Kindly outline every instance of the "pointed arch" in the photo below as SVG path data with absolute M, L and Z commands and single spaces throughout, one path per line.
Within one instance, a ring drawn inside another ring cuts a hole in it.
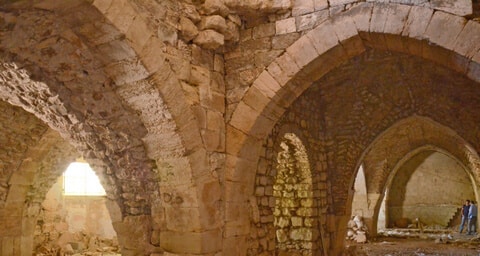
M 427 150 L 440 152 L 456 160 L 466 171 L 471 180 L 473 191 L 478 199 L 478 185 L 480 181 L 478 173 L 480 169 L 478 154 L 469 143 L 462 138 L 453 130 L 428 118 L 420 116 L 413 116 L 399 121 L 381 134 L 375 140 L 364 153 L 362 160 L 365 164 L 365 169 L 367 184 L 367 198 L 371 203 L 369 208 L 363 211 L 367 213 L 366 218 L 366 222 L 373 234 L 377 231 L 377 222 L 381 205 L 384 199 L 385 194 L 389 189 L 392 180 L 396 172 L 402 165 L 406 161 L 416 154 L 423 151 Z M 386 148 L 393 148 L 396 150 L 386 150 Z M 391 144 L 394 137 L 395 139 L 394 145 Z
M 480 25 L 473 21 L 469 21 L 462 17 L 423 7 L 380 3 L 359 3 L 356 7 L 330 18 L 302 36 L 264 70 L 251 85 L 235 109 L 227 125 L 227 161 L 230 167 L 226 174 L 227 181 L 232 181 L 232 186 L 242 187 L 243 195 L 226 192 L 226 226 L 230 223 L 232 209 L 241 210 L 248 200 L 247 196 L 254 193 L 251 183 L 253 179 L 263 136 L 269 132 L 287 109 L 312 83 L 347 60 L 366 52 L 366 47 L 400 52 L 430 60 L 462 74 L 474 81 L 480 82 L 480 53 L 476 38 L 480 35 Z M 233 236 L 225 238 L 231 243 L 240 243 L 246 237 Z M 341 249 L 341 244 L 336 244 L 331 247 L 334 254 Z M 337 216 L 336 224 L 344 221 L 345 216 Z

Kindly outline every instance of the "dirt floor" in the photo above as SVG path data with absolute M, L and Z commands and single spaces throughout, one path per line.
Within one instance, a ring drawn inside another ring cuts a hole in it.
M 378 237 L 374 239 L 369 239 L 368 243 L 360 244 L 351 241 L 347 241 L 345 255 L 354 256 L 388 256 L 401 255 L 430 256 L 436 255 L 461 256 L 480 256 L 480 236 L 467 235 L 456 232 L 434 233 L 423 233 L 407 232 L 405 233 Z

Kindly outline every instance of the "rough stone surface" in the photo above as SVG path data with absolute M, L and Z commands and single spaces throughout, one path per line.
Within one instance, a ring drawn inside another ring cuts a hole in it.
M 107 193 L 107 207 L 116 231 L 122 255 L 243 255 L 304 254 L 341 255 L 349 217 L 353 181 L 359 165 L 365 163 L 366 189 L 365 200 L 372 203 L 364 209 L 366 225 L 373 228 L 383 192 L 395 165 L 420 147 L 430 144 L 445 151 L 469 169 L 475 186 L 479 179 L 478 140 L 480 63 L 478 17 L 478 4 L 471 1 L 345 0 L 253 0 L 159 1 L 153 0 L 40 1 L 8 1 L 2 4 L 0 15 L 0 142 L 0 255 L 32 255 L 35 229 L 46 193 L 71 160 L 81 156 L 88 161 L 100 178 Z M 295 134 L 303 147 L 292 139 L 286 139 L 285 134 Z M 62 231 L 66 227 L 59 223 L 49 231 Z M 398 132 L 388 133 L 395 124 L 404 127 Z M 60 232 L 50 232 L 57 239 Z

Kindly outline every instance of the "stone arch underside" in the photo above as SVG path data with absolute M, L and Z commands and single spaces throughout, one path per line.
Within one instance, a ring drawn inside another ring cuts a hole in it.
M 40 206 L 48 190 L 63 172 L 68 164 L 79 155 L 72 147 L 54 131 L 50 129 L 46 125 L 31 114 L 18 107 L 13 106 L 4 102 L 0 102 L 2 116 L 0 117 L 3 150 L 1 154 L 2 158 L 2 199 L 0 204 L 1 226 L 0 238 L 1 242 L 0 252 L 4 255 L 30 255 L 33 251 L 33 237 L 37 217 L 40 210 Z
M 396 220 L 403 218 L 413 221 L 418 218 L 423 224 L 425 228 L 433 226 L 440 227 L 450 227 L 453 223 L 455 217 L 459 212 L 459 202 L 465 201 L 465 198 L 475 198 L 477 187 L 470 171 L 454 157 L 449 153 L 444 150 L 434 146 L 429 145 L 415 149 L 407 154 L 402 160 L 394 169 L 392 173 L 391 181 L 387 184 L 388 190 L 384 197 L 387 219 L 387 228 L 397 224 Z M 444 191 L 452 191 L 445 195 Z
M 311 137 L 310 133 L 315 131 L 314 126 L 307 131 L 300 128 L 301 117 L 292 115 L 280 122 L 265 142 L 264 148 L 265 152 L 257 171 L 255 186 L 255 196 L 250 199 L 250 204 L 253 208 L 253 221 L 250 230 L 248 254 L 258 255 L 268 253 L 274 254 L 289 253 L 298 253 L 302 255 L 318 255 L 323 248 L 323 238 L 325 219 L 319 218 L 320 212 L 325 209 L 325 174 L 315 170 L 315 166 L 318 156 L 311 153 L 316 146 L 308 144 Z
M 373 142 L 363 158 L 366 167 L 368 199 L 371 203 L 369 208 L 364 212 L 368 212 L 365 217 L 370 229 L 375 235 L 378 215 L 385 191 L 388 187 L 395 172 L 408 155 L 421 149 L 430 149 L 450 155 L 464 166 L 467 170 L 467 172 L 474 182 L 473 187 L 475 192 L 478 188 L 479 178 L 478 174 L 479 166 L 479 156 L 467 142 L 452 130 L 428 118 L 418 116 L 414 116 L 400 121 L 392 126 Z
M 188 253 L 182 244 L 171 244 L 165 239 L 166 244 L 160 244 L 160 235 L 192 237 L 194 253 L 209 250 L 202 239 L 205 231 L 210 232 L 215 216 L 201 217 L 211 212 L 199 208 L 198 201 L 211 195 L 197 192 L 215 188 L 215 182 L 204 177 L 205 166 L 197 167 L 204 164 L 205 154 L 194 127 L 195 121 L 178 88 L 173 88 L 179 84 L 171 67 L 160 58 L 154 61 L 139 57 L 137 45 L 128 40 L 119 25 L 111 22 L 95 7 L 83 1 L 75 1 L 63 4 L 38 4 L 34 6 L 20 3 L 5 7 L 1 12 L 2 23 L 1 48 L 2 68 L 1 72 L 2 100 L 23 108 L 32 113 L 59 133 L 81 153 L 99 175 L 110 199 L 119 205 L 111 205 L 110 212 L 119 212 L 114 224 L 124 253 L 147 253 L 165 250 Z M 185 135 L 189 141 L 187 149 L 183 147 Z M 167 72 L 160 70 L 162 65 L 168 67 Z M 174 101 L 177 108 L 167 106 Z M 159 47 L 163 45 L 151 45 L 149 49 Z M 191 173 L 194 168 L 199 173 Z M 185 221 L 193 221 L 194 225 Z
M 253 83 L 237 106 L 227 126 L 227 141 L 237 141 L 236 145 L 227 144 L 227 161 L 233 169 L 226 172 L 226 179 L 232 181 L 232 191 L 241 191 L 247 196 L 253 194 L 253 186 L 248 182 L 254 175 L 263 138 L 298 97 L 314 82 L 350 59 L 354 62 L 355 56 L 369 56 L 363 53 L 368 49 L 372 48 L 389 52 L 399 52 L 425 59 L 449 68 L 449 75 L 471 78 L 472 85 L 479 81 L 479 46 L 476 42 L 480 32 L 479 24 L 454 15 L 422 7 L 391 4 L 362 3 L 347 11 L 327 20 L 301 37 L 263 71 Z M 423 108 L 434 103 L 410 100 L 406 89 L 396 100 L 402 98 L 411 104 L 408 113 L 393 118 L 391 114 L 401 110 L 392 105 L 390 114 L 385 113 L 382 119 L 372 120 L 368 124 L 375 132 L 352 124 L 351 128 L 356 128 L 361 134 L 367 132 L 374 133 L 363 138 L 364 142 L 352 140 L 364 147 L 358 147 L 348 143 L 343 144 L 344 152 L 348 151 L 349 155 L 337 156 L 352 163 L 350 168 L 334 166 L 335 158 L 327 159 L 330 176 L 335 169 L 335 175 L 329 180 L 334 184 L 331 191 L 335 196 L 332 207 L 336 210 L 333 218 L 337 219 L 334 233 L 343 234 L 341 227 L 347 213 L 348 188 L 353 184 L 353 170 L 362 153 L 378 134 L 398 120 L 414 114 L 425 115 L 439 123 L 439 118 L 424 110 L 419 111 L 418 107 Z M 241 225 L 230 220 L 239 213 L 248 198 L 227 192 L 226 217 L 227 225 Z M 471 127 L 475 131 L 473 123 L 451 118 L 440 122 L 456 131 L 475 148 L 476 132 L 461 131 L 463 127 Z M 466 93 L 457 98 L 467 97 L 472 102 L 478 102 L 477 96 L 468 97 L 468 93 L 475 92 L 474 86 L 469 86 Z M 335 252 L 341 250 L 342 241 L 338 241 L 329 248 Z M 245 236 L 226 237 L 240 244 Z M 367 90 L 362 96 L 374 98 L 379 95 L 372 94 Z M 458 100 L 451 100 L 450 106 L 459 106 Z M 469 112 L 469 119 L 475 119 L 477 114 Z M 468 115 L 458 110 L 459 115 Z M 397 102 L 405 107 L 405 102 Z M 443 96 L 441 100 L 450 101 Z M 346 138 L 352 136 L 345 133 Z

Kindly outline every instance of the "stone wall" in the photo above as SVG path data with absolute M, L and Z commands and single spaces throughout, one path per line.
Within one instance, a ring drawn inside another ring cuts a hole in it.
M 114 215 L 112 219 L 125 255 L 158 253 L 210 255 L 223 251 L 244 256 L 247 247 L 253 248 L 253 252 L 274 252 L 275 243 L 267 228 L 273 226 L 272 195 L 278 151 L 274 146 L 286 131 L 295 133 L 305 145 L 312 172 L 313 205 L 318 207 L 320 237 L 313 244 L 326 253 L 343 236 L 341 221 L 348 215 L 353 175 L 363 154 L 375 138 L 399 120 L 414 115 L 427 116 L 451 128 L 478 149 L 476 126 L 479 120 L 475 87 L 461 79 L 467 76 L 479 82 L 478 23 L 460 17 L 471 14 L 471 1 L 456 1 L 453 6 L 447 1 L 273 0 L 139 1 L 10 1 L 0 12 L 1 100 L 23 108 L 57 131 L 94 165 L 105 185 Z M 12 206 L 2 215 L 17 217 L 6 233 L 5 255 L 15 254 L 20 247 L 20 237 L 8 236 L 9 232 L 22 233 L 17 227 L 24 214 L 35 216 L 35 209 L 26 213 L 19 210 L 30 184 L 17 184 L 9 190 Z M 424 62 L 404 62 L 395 50 L 441 63 L 450 69 L 441 69 Z M 345 61 L 366 51 L 370 47 L 388 51 L 381 57 L 367 53 L 334 70 Z M 22 144 L 10 165 L 17 168 L 22 165 L 21 152 L 31 145 Z M 9 161 L 10 151 L 2 152 L 2 159 Z M 10 117 L 1 116 L 6 126 L 10 125 Z M 6 186 L 2 180 L 1 196 L 5 197 Z M 320 88 L 316 91 L 304 91 L 310 86 Z M 328 77 L 312 85 L 329 71 Z M 5 135 L 16 134 L 6 129 Z M 465 102 L 473 105 L 465 110 Z M 253 234 L 247 245 L 245 238 Z
M 331 200 L 328 195 L 328 187 L 326 165 L 326 158 L 322 153 L 324 149 L 321 137 L 317 137 L 321 128 L 322 120 L 321 115 L 317 115 L 321 110 L 311 98 L 306 97 L 297 102 L 291 112 L 285 114 L 265 143 L 265 157 L 260 159 L 257 172 L 255 191 L 256 199 L 252 201 L 258 204 L 254 207 L 252 228 L 253 232 L 250 238 L 249 252 L 254 254 L 267 253 L 271 255 L 278 253 L 300 253 L 300 255 L 322 255 L 330 246 L 332 226 L 327 225 L 328 212 L 326 207 Z M 310 111 L 300 111 L 300 109 L 307 109 Z
M 389 227 L 392 227 L 396 220 L 400 218 L 406 218 L 412 221 L 417 218 L 425 224 L 433 226 L 438 225 L 444 227 L 448 227 L 452 219 L 466 199 L 474 200 L 475 196 L 471 180 L 466 170 L 450 157 L 441 153 L 428 151 L 414 156 L 399 168 L 393 181 L 387 198 Z

